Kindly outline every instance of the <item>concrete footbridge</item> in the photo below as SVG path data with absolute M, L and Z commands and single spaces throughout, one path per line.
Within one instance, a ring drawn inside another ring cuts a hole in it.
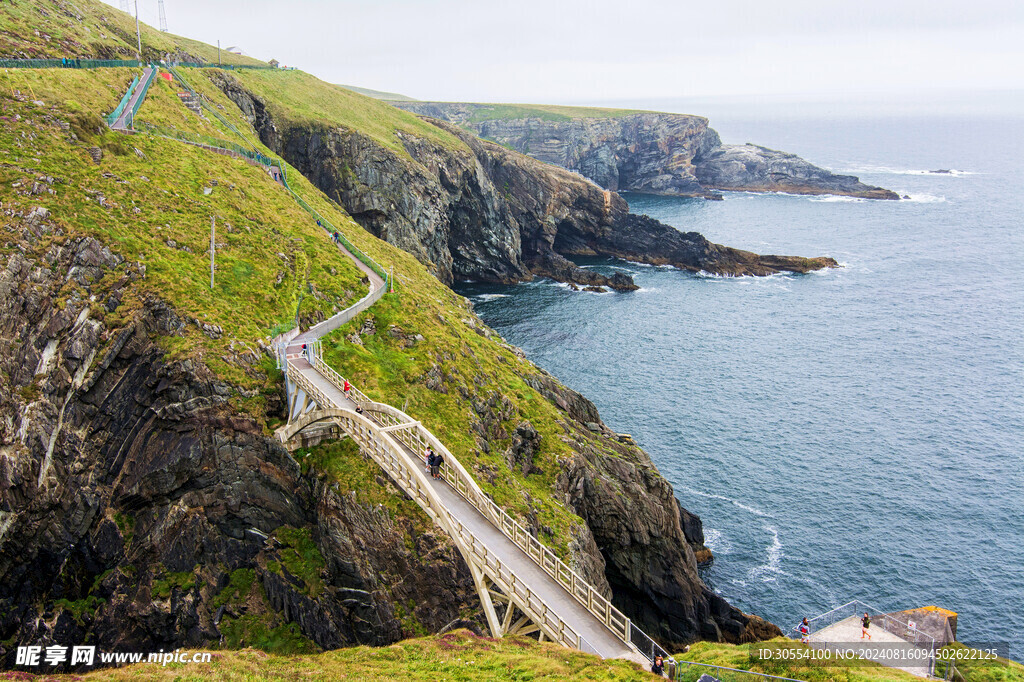
M 607 658 L 627 658 L 646 666 L 658 654 L 673 664 L 671 657 L 615 606 L 488 497 L 454 455 L 420 422 L 393 406 L 374 401 L 350 384 L 323 360 L 319 338 L 374 304 L 385 292 L 385 279 L 343 246 L 338 246 L 370 279 L 370 293 L 353 306 L 305 332 L 278 343 L 278 363 L 287 375 L 289 422 L 275 434 L 291 451 L 343 433 L 354 440 L 429 517 L 451 537 L 470 569 L 492 636 L 536 633 L 541 641 L 547 640 Z M 424 470 L 427 447 L 444 457 L 441 480 L 432 479 Z

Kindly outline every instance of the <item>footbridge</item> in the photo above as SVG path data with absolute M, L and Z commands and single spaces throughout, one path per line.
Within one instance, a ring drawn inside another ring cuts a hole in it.
M 278 363 L 287 376 L 289 422 L 275 434 L 292 451 L 309 443 L 304 434 L 343 433 L 354 440 L 427 515 L 450 536 L 468 565 L 492 636 L 527 634 L 607 658 L 627 658 L 646 665 L 658 654 L 673 664 L 671 657 L 616 607 L 485 494 L 467 470 L 434 434 L 408 414 L 390 405 L 374 401 L 344 379 L 323 360 L 319 338 L 372 305 L 385 292 L 385 281 L 370 267 L 338 245 L 370 279 L 370 293 L 351 308 L 301 334 L 278 344 Z M 444 456 L 441 480 L 432 479 L 425 471 L 426 448 Z
M 276 178 L 334 240 L 340 250 L 369 278 L 369 293 L 352 306 L 302 333 L 297 329 L 282 336 L 276 348 L 279 369 L 284 371 L 288 397 L 288 421 L 275 435 L 292 451 L 324 438 L 345 435 L 353 439 L 431 519 L 450 536 L 469 567 L 492 636 L 511 634 L 531 635 L 606 658 L 626 658 L 646 666 L 655 656 L 662 655 L 671 670 L 676 661 L 607 599 L 493 501 L 482 490 L 456 457 L 421 423 L 395 407 L 375 401 L 350 384 L 323 360 L 320 339 L 374 305 L 389 290 L 392 280 L 385 269 L 359 250 L 288 186 L 284 164 L 224 141 L 195 141 L 172 131 L 145 130 L 216 152 L 240 155 L 265 167 L 276 165 Z M 129 133 L 154 74 L 151 66 L 132 85 L 108 121 L 114 129 Z M 425 453 L 428 447 L 444 457 L 440 480 L 431 479 L 425 471 Z

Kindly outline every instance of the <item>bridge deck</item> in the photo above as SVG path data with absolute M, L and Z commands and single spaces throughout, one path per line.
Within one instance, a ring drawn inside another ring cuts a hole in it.
M 461 522 L 465 528 L 515 573 L 517 577 L 562 617 L 565 622 L 588 641 L 603 658 L 628 658 L 643 664 L 644 659 L 619 639 L 558 583 L 540 568 L 525 552 L 498 529 L 472 505 L 445 482 L 434 481 L 435 491 L 450 514 Z M 334 403 L 333 407 L 354 409 L 355 403 L 349 399 L 331 382 L 324 377 L 303 358 L 289 360 L 292 367 L 313 383 Z M 404 453 L 415 466 L 425 466 L 421 459 L 401 443 Z

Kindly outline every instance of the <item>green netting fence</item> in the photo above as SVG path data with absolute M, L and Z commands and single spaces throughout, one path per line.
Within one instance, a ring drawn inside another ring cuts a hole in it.
M 129 101 L 139 81 L 139 76 L 135 76 L 130 86 L 114 111 L 107 115 L 106 119 L 107 125 L 112 125 L 116 122 L 123 112 Z
M 168 70 L 172 73 L 177 81 L 194 97 L 200 102 L 201 106 L 209 112 L 238 137 L 242 140 L 255 152 L 257 151 L 256 145 L 251 142 L 225 117 L 217 111 L 217 109 L 209 104 L 206 97 L 196 91 L 191 86 L 187 81 L 174 66 L 168 66 Z
M 267 168 L 276 167 L 281 170 L 281 176 L 284 186 L 299 205 L 317 220 L 318 225 L 330 235 L 338 233 L 338 241 L 365 265 L 386 281 L 386 290 L 390 291 L 394 286 L 386 269 L 349 241 L 342 232 L 298 195 L 288 184 L 286 165 L 282 160 L 271 157 L 229 141 L 205 135 L 183 131 L 168 127 L 141 122 L 136 125 L 138 131 L 227 152 L 247 158 Z
M 196 68 L 216 68 L 228 70 L 258 69 L 267 70 L 291 70 L 289 69 L 282 69 L 282 67 L 266 65 L 223 64 L 192 62 L 175 62 L 169 66 L 175 67 Z
M 156 75 L 158 68 L 152 67 L 147 79 L 138 86 L 141 87 L 141 94 L 137 99 L 131 110 L 128 120 L 129 127 L 134 127 L 134 120 L 139 109 L 144 101 L 149 88 Z
M 0 68 L 119 68 L 138 67 L 142 64 L 137 60 L 107 60 L 64 58 L 46 58 L 44 59 L 0 59 Z

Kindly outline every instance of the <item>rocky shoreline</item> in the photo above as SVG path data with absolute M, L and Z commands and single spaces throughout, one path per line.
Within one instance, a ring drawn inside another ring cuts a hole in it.
M 517 283 L 540 275 L 581 287 L 599 287 L 627 291 L 637 287 L 628 275 L 609 277 L 575 266 L 572 256 L 605 256 L 726 275 L 767 275 L 783 271 L 802 272 L 836 266 L 834 259 L 760 255 L 712 243 L 696 232 L 685 233 L 650 218 L 631 214 L 625 199 L 578 174 L 483 139 L 454 124 L 433 118 L 429 121 L 462 145 L 452 149 L 415 136 L 401 136 L 406 157 L 355 131 L 310 121 L 292 121 L 278 115 L 231 74 L 217 75 L 216 84 L 245 113 L 263 141 L 341 205 L 368 231 L 414 255 L 447 285 L 456 279 L 492 283 Z M 693 138 L 707 137 L 697 126 Z
M 489 118 L 495 105 L 464 103 L 424 102 L 392 102 L 393 106 L 421 115 L 449 122 L 529 156 L 577 172 L 609 190 L 675 196 L 721 199 L 720 191 L 785 192 L 803 194 L 829 194 L 887 200 L 900 199 L 894 191 L 861 183 L 857 177 L 833 174 L 794 155 L 751 144 L 725 145 L 704 116 L 650 112 L 575 118 L 551 114 L 513 118 Z

